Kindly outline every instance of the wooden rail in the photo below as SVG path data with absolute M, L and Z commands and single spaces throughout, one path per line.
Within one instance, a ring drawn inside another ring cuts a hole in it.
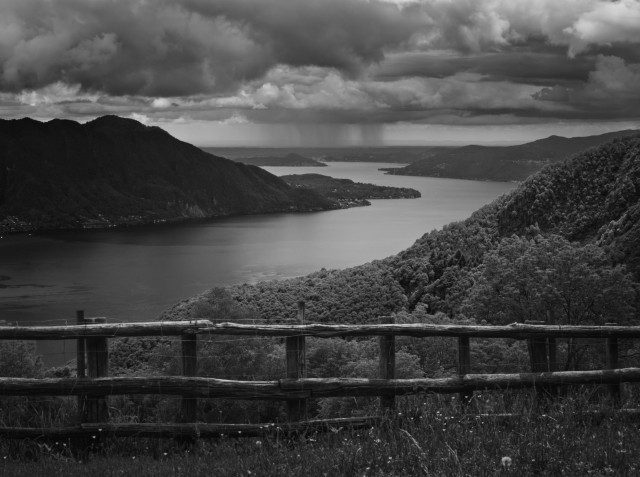
M 140 323 L 97 324 L 23 327 L 19 326 L 0 326 L 0 340 L 51 340 L 99 337 L 112 338 L 123 337 L 160 336 L 179 336 L 185 333 L 223 335 L 278 337 L 290 337 L 301 336 L 322 338 L 380 336 L 435 337 L 501 338 L 528 339 L 537 337 L 574 338 L 622 338 L 635 339 L 640 338 L 640 326 L 578 326 L 513 324 L 501 326 L 414 324 L 367 324 L 359 325 L 305 324 L 307 325 L 214 323 L 208 320 L 196 320 L 192 321 L 172 321 Z
M 0 378 L 0 395 L 28 395 L 32 396 L 55 395 L 82 395 L 95 396 L 132 394 L 147 394 L 178 395 L 190 398 L 216 398 L 258 400 L 294 400 L 346 396 L 390 396 L 427 393 L 458 393 L 488 389 L 506 390 L 551 385 L 610 384 L 640 381 L 640 367 L 606 370 L 505 374 L 472 374 L 442 378 L 384 379 L 348 378 L 315 378 L 285 379 L 266 381 L 242 381 L 200 377 L 161 376 L 157 377 L 117 377 L 89 379 L 58 378 L 52 379 Z
M 640 338 L 640 326 L 570 326 L 517 323 L 505 326 L 410 324 L 395 324 L 390 317 L 381 317 L 382 324 L 350 325 L 305 324 L 304 303 L 299 302 L 297 324 L 252 324 L 218 323 L 207 320 L 109 324 L 103 319 L 84 318 L 84 312 L 77 312 L 77 325 L 24 327 L 0 326 L 0 340 L 77 339 L 77 378 L 48 379 L 0 378 L 0 396 L 23 395 L 36 396 L 49 395 L 78 396 L 80 425 L 67 429 L 72 435 L 84 435 L 98 428 L 111 435 L 196 436 L 211 436 L 235 432 L 239 435 L 259 435 L 268 424 L 234 428 L 197 424 L 197 398 L 216 398 L 256 400 L 279 400 L 287 402 L 289 421 L 287 429 L 320 428 L 335 420 L 307 421 L 307 399 L 343 396 L 379 396 L 382 410 L 394 409 L 396 396 L 423 393 L 459 393 L 463 404 L 468 403 L 476 390 L 489 389 L 496 390 L 534 388 L 541 394 L 553 395 L 558 386 L 603 384 L 608 386 L 615 402 L 620 403 L 621 383 L 640 382 L 640 368 L 619 368 L 618 339 Z M 242 381 L 197 377 L 197 337 L 206 335 L 226 335 L 285 338 L 287 375 L 285 379 L 266 381 Z M 359 337 L 379 336 L 380 352 L 379 379 L 341 378 L 306 378 L 306 338 Z M 182 338 L 182 376 L 128 377 L 107 377 L 109 337 L 174 336 Z M 452 337 L 458 340 L 458 367 L 456 375 L 447 378 L 395 379 L 395 336 L 417 337 Z M 160 394 L 182 396 L 182 402 L 177 424 L 108 424 L 107 395 Z M 471 374 L 470 341 L 474 338 L 508 338 L 528 341 L 532 372 L 515 374 Z M 556 372 L 556 338 L 582 338 L 601 339 L 606 343 L 607 359 L 602 370 Z M 0 436 L 58 435 L 62 430 L 0 428 Z M 356 419 L 343 424 L 359 425 Z

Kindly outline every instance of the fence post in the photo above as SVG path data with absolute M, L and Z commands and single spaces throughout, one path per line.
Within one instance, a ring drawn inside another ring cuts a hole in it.
M 76 346 L 77 350 L 76 357 L 77 378 L 81 379 L 86 377 L 85 354 L 85 338 L 78 338 L 76 341 Z M 80 394 L 77 399 L 78 401 L 78 418 L 81 423 L 84 419 L 86 410 L 86 396 Z M 80 325 L 85 323 L 84 312 L 83 310 L 76 310 L 76 324 Z
M 608 337 L 606 340 L 606 369 L 615 369 L 619 367 L 619 351 L 617 338 L 613 337 Z M 609 385 L 609 391 L 615 406 L 619 406 L 621 402 L 621 383 Z M 614 326 L 618 323 L 606 323 L 605 326 Z
M 108 377 L 108 342 L 106 337 L 92 337 L 85 339 L 86 345 L 86 370 L 89 378 Z M 108 421 L 108 409 L 106 396 L 88 396 L 86 400 L 85 422 L 98 423 Z M 84 318 L 84 324 L 93 324 L 106 323 L 106 318 L 101 317 L 97 318 Z
M 543 337 L 535 337 L 533 338 L 528 338 L 527 340 L 529 352 L 531 371 L 534 373 L 549 372 L 548 347 L 547 339 Z M 537 386 L 535 387 L 538 397 L 542 396 L 550 390 L 545 387 Z M 539 321 L 527 320 L 524 324 L 537 325 L 545 324 L 545 321 Z
M 551 336 L 547 338 L 548 356 L 548 369 L 550 372 L 554 372 L 558 371 L 557 358 L 557 342 L 555 337 Z M 547 390 L 551 396 L 558 396 L 559 390 L 560 388 L 557 386 L 550 385 Z
M 471 373 L 470 340 L 468 336 L 460 336 L 458 339 L 458 375 L 463 376 Z M 459 394 L 459 398 L 462 405 L 467 405 L 471 400 L 473 395 L 473 391 L 464 391 Z
M 192 377 L 197 375 L 197 334 L 190 332 L 186 332 L 181 335 L 182 355 L 182 374 L 186 377 Z M 181 421 L 192 423 L 197 421 L 197 398 L 183 396 L 181 402 Z
M 379 336 L 380 357 L 379 355 L 379 374 L 381 379 L 389 380 L 395 378 L 395 337 L 391 334 L 387 335 Z M 380 396 L 380 405 L 383 412 L 387 410 L 393 410 L 395 407 L 395 396 Z M 382 317 L 381 323 L 391 324 L 395 323 L 393 317 Z
M 303 379 L 306 375 L 306 345 L 305 336 L 294 336 L 286 338 L 286 358 L 287 378 L 292 379 Z M 307 411 L 307 403 L 305 398 L 293 399 L 287 401 L 288 418 L 290 422 L 296 422 L 306 419 Z M 297 319 L 300 324 L 304 324 L 305 320 L 305 301 L 299 301 L 298 306 Z

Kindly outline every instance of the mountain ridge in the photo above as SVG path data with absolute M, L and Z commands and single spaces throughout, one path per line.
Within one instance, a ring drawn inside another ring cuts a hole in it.
M 194 146 L 176 139 L 160 128 L 146 126 L 134 120 L 110 115 L 82 124 L 68 120 L 54 120 L 44 123 L 26 118 L 0 122 L 0 232 L 20 232 L 46 229 L 107 227 L 242 214 L 323 210 L 338 208 L 336 204 L 312 191 L 293 189 L 280 179 L 257 167 L 249 166 L 209 154 Z
M 625 137 L 640 133 L 636 130 L 625 130 L 598 135 L 568 138 L 554 135 L 524 144 L 511 146 L 492 146 L 470 145 L 445 151 L 412 163 L 402 168 L 384 168 L 388 173 L 396 175 L 409 175 L 491 181 L 522 181 L 548 164 L 559 162 L 585 150 L 619 137 Z

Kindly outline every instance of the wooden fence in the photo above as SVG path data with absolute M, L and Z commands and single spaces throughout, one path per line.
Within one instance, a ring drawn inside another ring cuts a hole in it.
M 469 402 L 475 390 L 496 390 L 534 388 L 542 393 L 552 391 L 558 386 L 594 384 L 607 384 L 615 400 L 619 400 L 621 382 L 640 382 L 640 368 L 618 368 L 618 339 L 640 339 L 640 326 L 570 326 L 515 323 L 507 326 L 408 324 L 387 323 L 358 325 L 300 324 L 254 324 L 214 323 L 208 320 L 108 324 L 104 318 L 85 319 L 83 312 L 77 312 L 77 325 L 28 327 L 0 326 L 0 340 L 77 340 L 77 377 L 36 379 L 0 377 L 0 396 L 78 396 L 79 424 L 73 427 L 48 429 L 30 428 L 0 428 L 0 436 L 15 438 L 46 436 L 54 437 L 105 434 L 121 436 L 186 436 L 197 437 L 258 435 L 270 432 L 294 432 L 301 429 L 325 429 L 338 426 L 370 426 L 376 418 L 307 420 L 307 399 L 344 396 L 380 396 L 382 409 L 393 409 L 396 396 L 425 393 L 459 393 L 462 402 Z M 286 338 L 286 377 L 278 380 L 244 381 L 197 377 L 197 338 L 203 334 Z M 305 338 L 359 337 L 378 336 L 380 341 L 380 374 L 378 379 L 350 378 L 307 378 L 305 367 Z M 108 377 L 108 338 L 179 335 L 182 347 L 182 376 Z M 452 337 L 458 340 L 458 371 L 456 376 L 442 378 L 395 379 L 395 340 L 396 336 L 417 337 Z M 287 401 L 289 422 L 280 424 L 215 424 L 197 423 L 197 402 L 198 398 L 213 398 Z M 109 424 L 106 395 L 158 394 L 182 396 L 179 423 L 149 424 Z M 531 372 L 514 374 L 471 374 L 471 338 L 508 338 L 528 341 Z M 584 338 L 601 339 L 606 342 L 607 356 L 603 369 L 590 371 L 556 371 L 556 338 Z M 299 303 L 299 320 L 304 323 L 304 304 Z

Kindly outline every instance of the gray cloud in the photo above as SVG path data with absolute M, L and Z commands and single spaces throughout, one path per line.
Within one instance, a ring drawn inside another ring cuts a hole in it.
M 571 107 L 571 112 L 576 114 L 566 114 L 567 118 L 578 116 L 596 118 L 631 118 L 638 117 L 638 111 L 640 107 L 640 63 L 627 63 L 621 58 L 614 56 L 607 56 L 599 55 L 596 60 L 594 70 L 590 72 L 587 81 L 573 88 L 557 85 L 551 88 L 544 88 L 533 95 L 534 99 L 544 102 L 557 102 L 564 103 Z
M 335 68 L 354 75 L 369 63 L 382 59 L 386 48 L 396 47 L 409 40 L 422 23 L 410 8 L 401 9 L 391 4 L 377 1 L 363 2 L 356 0 L 315 0 L 296 2 L 285 0 L 248 1 L 240 0 L 197 1 L 193 0 L 146 2 L 139 0 L 94 1 L 64 0 L 53 2 L 9 0 L 0 5 L 0 87 L 4 90 L 17 91 L 44 87 L 58 80 L 111 94 L 136 94 L 150 96 L 170 96 L 220 92 L 235 88 L 239 82 L 258 78 L 276 64 L 315 65 Z
M 589 0 L 573 1 L 551 0 L 428 0 L 397 4 L 387 0 L 4 0 L 0 1 L 0 115 L 35 114 L 42 116 L 90 116 L 108 113 L 139 114 L 176 121 L 185 118 L 219 121 L 242 117 L 255 122 L 348 123 L 371 124 L 359 134 L 374 141 L 379 123 L 399 121 L 476 121 L 492 116 L 503 118 L 630 117 L 638 116 L 640 77 L 640 0 Z
M 595 58 L 591 56 L 584 56 L 569 58 L 560 53 L 521 51 L 507 51 L 507 52 L 460 56 L 452 53 L 446 55 L 423 52 L 402 53 L 389 56 L 377 66 L 372 69 L 372 76 L 381 80 L 412 76 L 444 78 L 462 72 L 476 73 L 484 76 L 490 80 L 503 80 L 540 85 L 554 84 L 560 81 L 565 82 L 586 81 L 595 64 Z

